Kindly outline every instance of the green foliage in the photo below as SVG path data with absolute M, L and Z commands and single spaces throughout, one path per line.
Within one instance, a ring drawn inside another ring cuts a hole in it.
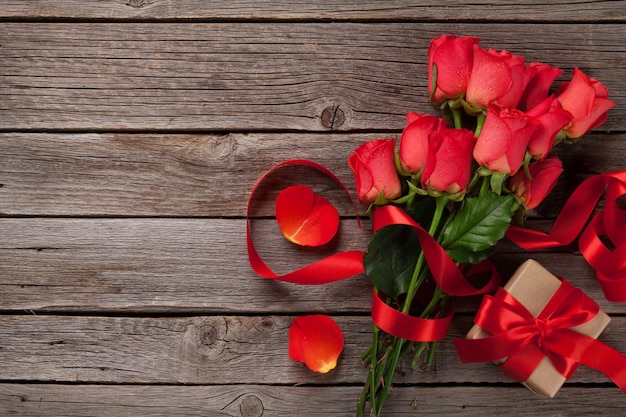
M 395 225 L 384 228 L 377 232 L 372 240 L 364 257 L 365 272 L 376 287 L 388 296 L 395 298 L 407 292 L 417 260 L 419 253 L 419 243 L 415 231 L 410 226 Z
M 374 236 L 363 259 L 366 274 L 377 288 L 390 297 L 396 299 L 401 295 L 406 293 L 410 284 L 421 249 L 417 235 L 412 227 L 403 225 L 392 225 L 381 229 Z M 425 198 L 404 211 L 424 228 L 429 228 L 435 208 L 435 198 Z
M 511 222 L 512 217 L 519 204 L 513 195 L 501 195 L 491 192 L 485 192 L 479 196 L 465 200 L 453 219 L 449 223 L 443 232 L 443 238 L 442 245 L 453 260 L 460 263 L 478 263 L 488 257 L 497 241 L 503 237 Z

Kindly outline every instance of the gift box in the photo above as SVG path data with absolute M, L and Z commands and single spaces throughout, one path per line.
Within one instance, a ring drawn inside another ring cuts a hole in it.
M 540 264 L 533 260 L 528 260 L 519 267 L 504 288 L 504 290 L 522 304 L 534 318 L 537 318 L 552 300 L 556 292 L 565 282 L 552 274 Z M 520 380 L 514 365 L 507 364 L 509 357 L 504 357 L 494 361 L 504 372 L 521 382 L 535 394 L 550 397 L 554 397 L 564 383 L 568 378 L 556 369 L 551 359 L 544 354 L 536 367 L 525 380 Z M 598 308 L 596 304 L 586 296 L 581 295 L 596 307 L 595 315 L 589 320 L 581 324 L 568 328 L 596 340 L 610 321 L 610 317 Z M 487 338 L 493 335 L 475 324 L 466 335 L 466 339 L 473 340 Z M 518 359 L 516 363 L 521 365 L 524 358 Z M 576 365 L 570 370 L 570 374 L 574 372 Z

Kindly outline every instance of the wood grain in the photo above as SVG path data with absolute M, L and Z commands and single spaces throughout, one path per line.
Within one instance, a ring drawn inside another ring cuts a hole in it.
M 38 19 L 42 18 L 109 19 L 278 19 L 365 19 L 382 20 L 399 19 L 457 20 L 538 21 L 566 20 L 571 21 L 592 21 L 596 20 L 625 21 L 624 1 L 598 1 L 591 3 L 584 0 L 572 0 L 556 3 L 548 3 L 536 0 L 508 1 L 485 0 L 469 4 L 460 0 L 418 1 L 388 0 L 383 3 L 373 0 L 330 2 L 320 2 L 292 1 L 288 2 L 270 1 L 258 2 L 247 0 L 232 0 L 227 3 L 214 0 L 198 2 L 191 0 L 104 0 L 87 2 L 75 0 L 69 0 L 59 3 L 42 0 L 5 0 L 0 6 L 0 17 Z
M 268 384 L 288 385 L 301 384 L 330 385 L 361 384 L 366 377 L 366 368 L 362 366 L 360 356 L 371 341 L 371 322 L 369 317 L 333 316 L 344 333 L 345 345 L 338 367 L 327 374 L 312 373 L 301 363 L 290 360 L 287 353 L 289 327 L 293 316 L 215 316 L 132 318 L 127 317 L 35 316 L 0 316 L 0 373 L 4 382 L 28 380 L 80 383 L 137 383 L 225 385 L 234 384 Z M 463 336 L 472 325 L 471 318 L 458 316 L 445 340 L 438 344 L 435 362 L 429 366 L 422 364 L 415 369 L 411 368 L 408 358 L 402 363 L 396 382 L 399 387 L 403 384 L 490 383 L 511 383 L 510 379 L 491 363 L 461 364 L 453 345 L 454 338 Z M 626 318 L 616 316 L 599 339 L 620 351 L 626 351 L 626 343 L 622 336 L 626 330 Z M 581 367 L 571 379 L 570 383 L 612 383 L 607 377 L 592 369 Z
M 530 215 L 528 226 L 546 231 L 573 189 L 590 175 L 624 169 L 626 161 L 626 54 L 623 43 L 626 1 L 484 0 L 469 6 L 460 0 L 319 2 L 150 0 L 46 1 L 7 0 L 0 2 L 0 394 L 0 415 L 37 416 L 351 416 L 366 372 L 359 357 L 371 340 L 370 299 L 372 286 L 363 274 L 338 283 L 310 288 L 259 278 L 249 265 L 245 240 L 247 199 L 258 178 L 276 163 L 293 158 L 316 160 L 336 173 L 353 194 L 354 180 L 345 160 L 356 146 L 375 137 L 400 137 L 407 111 L 429 112 L 426 59 L 430 39 L 445 32 L 481 37 L 483 47 L 502 49 L 563 68 L 565 81 L 575 66 L 606 84 L 616 105 L 603 127 L 572 146 L 557 149 L 566 169 L 552 195 Z M 626 409 L 625 396 L 602 374 L 582 366 L 554 399 L 538 398 L 490 364 L 461 365 L 452 343 L 469 329 L 481 296 L 455 300 L 457 312 L 447 338 L 439 344 L 434 364 L 413 369 L 403 361 L 386 408 L 386 416 L 449 415 L 480 416 L 513 414 L 537 416 L 574 415 L 621 415 Z M 340 250 L 365 249 L 371 237 L 369 220 L 359 230 L 348 197 L 334 181 L 307 168 L 289 167 L 274 171 L 259 187 L 253 199 L 250 226 L 261 257 L 280 274 Z M 279 190 L 295 183 L 306 183 L 331 200 L 343 216 L 339 236 L 322 248 L 303 250 L 282 239 L 275 220 L 273 203 Z M 595 276 L 575 245 L 528 254 L 505 240 L 499 244 L 492 259 L 505 280 L 530 256 L 586 291 L 613 319 L 599 339 L 626 353 L 626 304 L 606 302 Z M 329 313 L 343 328 L 346 344 L 338 368 L 323 376 L 287 358 L 288 328 L 295 315 Z
M 302 130 L 314 131 L 399 130 L 404 126 L 404 115 L 409 110 L 428 111 L 426 56 L 430 39 L 442 33 L 458 33 L 481 37 L 485 47 L 508 50 L 526 57 L 528 61 L 540 61 L 560 67 L 566 72 L 562 80 L 570 79 L 570 71 L 577 65 L 607 86 L 619 108 L 626 106 L 626 95 L 622 80 L 626 78 L 626 55 L 622 48 L 620 24 L 582 24 L 376 23 L 302 23 L 291 25 L 272 23 L 163 23 L 158 25 L 138 23 L 7 23 L 0 23 L 0 78 L 0 130 L 138 130 L 217 131 Z M 615 112 L 602 127 L 609 130 L 626 130 L 626 115 Z
M 240 385 L 222 386 L 141 386 L 110 385 L 0 384 L 0 411 L 7 415 L 38 416 L 42 414 L 72 417 L 133 415 L 139 417 L 182 416 L 251 417 L 267 416 L 280 417 L 328 416 L 333 417 L 354 415 L 355 403 L 360 393 L 360 387 L 333 387 Z M 469 416 L 482 417 L 489 414 L 513 413 L 512 404 L 516 415 L 551 416 L 563 415 L 568 407 L 576 406 L 576 416 L 618 416 L 626 408 L 622 393 L 616 388 L 610 389 L 584 386 L 563 388 L 554 400 L 535 396 L 521 386 L 477 387 L 395 387 L 386 406 L 386 416 L 399 416 L 414 417 L 417 413 L 432 416 Z M 313 400 L 304 403 L 303 397 Z
M 245 221 L 241 219 L 36 219 L 0 219 L 0 260 L 0 309 L 7 311 L 144 312 L 155 314 L 166 312 L 216 314 L 231 312 L 258 314 L 325 311 L 369 313 L 371 287 L 364 275 L 328 285 L 310 287 L 276 282 L 258 277 L 250 267 L 247 256 L 245 238 Z M 354 220 L 344 220 L 338 239 L 321 249 L 307 250 L 296 247 L 282 237 L 274 220 L 256 220 L 252 226 L 253 240 L 265 262 L 278 273 L 285 273 L 341 250 L 366 250 L 371 234 L 368 226 L 361 231 Z M 605 301 L 593 271 L 574 247 L 566 247 L 563 252 L 550 251 L 535 253 L 521 251 L 505 241 L 493 259 L 505 281 L 526 258 L 533 257 L 542 263 L 555 274 L 565 276 L 599 302 L 606 311 L 613 313 L 626 313 L 626 305 Z M 480 298 L 458 300 L 457 311 L 475 312 Z
M 380 133 L 328 134 L 294 133 L 288 134 L 257 133 L 253 134 L 196 135 L 186 134 L 136 134 L 0 133 L 0 214 L 7 216 L 192 216 L 197 217 L 244 216 L 248 197 L 257 179 L 276 163 L 295 158 L 313 160 L 325 166 L 339 176 L 354 197 L 354 179 L 346 161 L 354 149 L 365 141 L 383 137 L 401 137 L 392 131 Z M 556 148 L 566 170 L 555 190 L 537 212 L 544 216 L 555 216 L 575 188 L 588 176 L 623 169 L 626 162 L 626 134 L 589 134 L 574 145 Z M 354 209 L 344 191 L 330 178 L 311 169 L 294 167 L 277 170 L 264 181 L 256 194 L 251 216 L 274 216 L 273 202 L 278 192 L 288 185 L 307 184 L 330 199 L 344 216 L 354 215 Z

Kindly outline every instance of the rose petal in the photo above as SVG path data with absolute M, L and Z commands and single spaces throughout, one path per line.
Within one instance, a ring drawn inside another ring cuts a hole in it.
M 317 194 L 307 186 L 298 185 L 288 187 L 279 194 L 276 201 L 276 218 L 282 233 L 289 241 L 302 246 L 318 246 L 328 243 L 335 235 L 339 226 L 339 214 L 333 205 L 325 198 Z
M 335 368 L 339 356 L 343 350 L 344 340 L 342 332 L 338 325 L 329 316 L 323 315 L 310 315 L 295 318 L 290 326 L 289 337 L 289 357 L 293 360 L 303 362 L 310 370 L 320 373 L 326 373 Z

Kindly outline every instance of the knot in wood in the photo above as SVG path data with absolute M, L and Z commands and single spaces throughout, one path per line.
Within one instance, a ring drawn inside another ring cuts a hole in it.
M 198 341 L 201 346 L 209 346 L 213 344 L 217 339 L 217 331 L 214 326 L 209 325 L 205 325 L 198 328 L 197 332 Z
M 128 6 L 135 8 L 140 8 L 144 6 L 144 0 L 130 0 L 125 4 Z
M 340 107 L 339 105 L 333 105 L 325 108 L 322 113 L 321 118 L 321 122 L 323 126 L 329 129 L 333 130 L 343 125 L 346 119 L 344 111 Z
M 226 323 L 221 323 L 217 320 L 206 319 L 204 320 L 194 320 L 188 327 L 184 337 L 184 342 L 189 355 L 201 355 L 207 357 L 216 357 L 220 355 L 224 348 L 227 329 Z
M 240 410 L 242 417 L 258 417 L 262 416 L 264 409 L 262 401 L 258 397 L 254 395 L 249 395 L 244 397 L 240 405 Z
M 209 140 L 208 145 L 208 149 L 209 153 L 208 156 L 221 161 L 229 159 L 235 152 L 238 144 L 236 138 L 231 134 Z

